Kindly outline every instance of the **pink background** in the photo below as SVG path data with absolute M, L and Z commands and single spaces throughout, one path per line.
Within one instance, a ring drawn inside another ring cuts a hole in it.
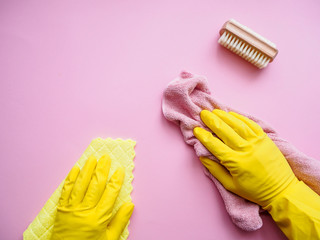
M 146 0 L 128 1 L 23 1 L 1 0 L 0 5 L 0 99 L 1 109 L 0 140 L 1 146 L 0 189 L 0 239 L 21 239 L 23 232 L 90 142 L 95 137 L 131 138 L 137 141 L 133 189 L 132 197 L 136 206 L 130 226 L 130 239 L 253 239 L 286 239 L 268 215 L 263 217 L 264 225 L 261 230 L 249 234 L 235 227 L 226 212 L 221 197 L 209 179 L 203 174 L 201 166 L 192 149 L 185 144 L 177 127 L 163 118 L 161 110 L 162 93 L 167 84 L 183 70 L 207 76 L 212 92 L 217 99 L 241 111 L 252 114 L 268 122 L 283 136 L 308 155 L 319 159 L 320 111 L 319 103 L 320 85 L 319 70 L 320 64 L 320 2 L 316 0 L 275 1 L 216 1 L 176 0 L 150 1 Z M 234 18 L 277 44 L 280 51 L 275 61 L 262 71 L 257 69 L 217 44 L 219 27 L 230 18 Z

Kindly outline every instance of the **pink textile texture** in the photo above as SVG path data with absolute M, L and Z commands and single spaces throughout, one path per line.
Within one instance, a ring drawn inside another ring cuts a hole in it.
M 193 146 L 198 157 L 203 156 L 218 161 L 193 135 L 193 128 L 199 126 L 207 129 L 202 122 L 199 115 L 202 109 L 206 109 L 211 111 L 216 108 L 228 111 L 236 111 L 216 101 L 211 95 L 206 78 L 202 76 L 198 76 L 187 72 L 182 72 L 180 77 L 171 82 L 165 90 L 162 105 L 163 114 L 169 121 L 173 121 L 180 127 L 186 143 Z M 320 195 L 320 162 L 307 156 L 298 150 L 291 144 L 280 137 L 275 130 L 262 121 L 252 116 L 241 113 L 258 123 L 278 147 L 286 158 L 298 179 L 303 181 L 316 192 Z M 205 169 L 205 173 L 216 185 L 225 203 L 226 209 L 234 223 L 243 230 L 252 231 L 259 229 L 262 225 L 262 220 L 259 213 L 259 206 L 240 197 L 228 191 Z

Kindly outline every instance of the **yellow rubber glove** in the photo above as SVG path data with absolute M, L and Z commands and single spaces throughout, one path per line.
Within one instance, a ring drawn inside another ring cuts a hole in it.
M 258 204 L 268 211 L 281 229 L 289 239 L 320 239 L 320 197 L 301 181 L 297 179 L 285 158 L 278 148 L 262 129 L 260 126 L 253 121 L 243 116 L 233 112 L 228 112 L 216 109 L 211 112 L 204 109 L 200 115 L 202 120 L 205 124 L 217 137 L 213 136 L 213 134 L 199 127 L 194 129 L 194 134 L 209 151 L 220 160 L 220 164 L 207 158 L 202 157 L 200 160 L 216 179 L 220 181 L 226 189 L 240 196 Z
M 98 161 L 93 157 L 89 157 L 82 170 L 77 166 L 73 167 L 65 181 L 59 202 L 52 236 L 51 240 L 85 240 L 89 239 L 110 240 L 118 240 L 122 232 L 128 223 L 132 213 L 134 206 L 131 202 L 123 204 L 114 216 L 112 216 L 113 207 L 122 185 L 124 177 L 124 170 L 120 168 L 116 170 L 106 185 L 111 163 L 110 157 L 105 155 Z

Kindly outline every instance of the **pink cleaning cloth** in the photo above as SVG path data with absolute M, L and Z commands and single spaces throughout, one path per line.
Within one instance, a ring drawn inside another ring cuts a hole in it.
M 216 161 L 219 161 L 193 136 L 193 129 L 199 126 L 209 130 L 202 122 L 200 118 L 200 113 L 203 109 L 212 110 L 216 108 L 228 111 L 234 111 L 246 116 L 259 124 L 268 135 L 275 143 L 286 158 L 297 178 L 305 182 L 311 188 L 320 195 L 320 162 L 306 155 L 299 151 L 292 145 L 280 137 L 272 128 L 262 121 L 249 115 L 241 113 L 216 101 L 211 95 L 206 78 L 202 76 L 198 76 L 187 72 L 182 72 L 179 77 L 169 84 L 164 93 L 162 104 L 163 113 L 166 119 L 175 123 L 179 126 L 186 143 L 193 146 L 197 156 L 204 156 Z M 205 169 L 205 174 L 214 182 L 224 201 L 226 209 L 232 220 L 237 226 L 246 231 L 253 231 L 262 227 L 262 220 L 260 216 L 260 207 L 256 204 L 246 200 L 228 191 Z

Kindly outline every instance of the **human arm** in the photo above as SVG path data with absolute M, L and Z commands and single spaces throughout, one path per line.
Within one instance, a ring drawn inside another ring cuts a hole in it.
M 212 131 L 217 137 L 204 129 L 198 127 L 194 129 L 194 134 L 207 149 L 220 160 L 220 164 L 204 157 L 200 158 L 201 161 L 211 173 L 215 177 L 221 182 L 226 189 L 240 196 L 258 204 L 269 212 L 277 224 L 289 239 L 320 239 L 320 197 L 301 181 L 298 180 L 292 171 L 288 163 L 280 151 L 258 124 L 251 120 L 241 115 L 232 112 L 228 113 L 217 109 L 212 112 L 206 110 L 202 111 L 200 115 L 202 120 Z

